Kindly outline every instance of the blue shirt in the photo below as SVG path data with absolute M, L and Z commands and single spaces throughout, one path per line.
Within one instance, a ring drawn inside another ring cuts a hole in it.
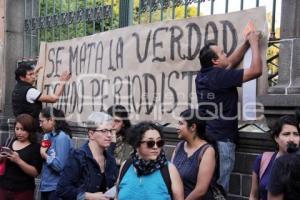
M 72 142 L 70 136 L 65 133 L 66 132 L 60 131 L 59 133 L 53 132 L 44 134 L 44 139 L 46 138 L 50 140 L 51 141 L 51 145 L 47 151 L 47 160 L 45 161 L 44 162 L 41 175 L 40 188 L 40 192 L 54 191 L 60 178 L 60 176 L 64 166 L 66 163 L 69 157 L 69 153 L 72 146 Z
M 168 192 L 167 186 L 166 185 L 161 174 L 160 170 L 157 170 L 150 174 L 150 175 L 138 177 L 133 166 L 134 165 L 131 165 L 120 182 L 119 187 L 118 200 L 171 200 L 171 198 Z
M 267 195 L 268 193 L 267 186 L 269 182 L 269 178 L 271 173 L 272 167 L 276 157 L 277 153 L 274 153 L 267 167 L 260 180 L 259 181 L 258 191 L 259 195 L 259 199 L 262 200 L 267 200 Z M 261 161 L 262 157 L 262 155 L 258 155 L 256 159 L 253 166 L 253 170 L 256 174 L 259 179 Z
M 236 87 L 240 87 L 243 82 L 243 77 L 244 69 L 229 69 L 229 70 L 217 67 L 208 67 L 200 70 L 197 75 L 195 80 L 198 103 L 199 110 L 206 112 L 208 116 L 206 131 L 208 135 L 212 138 L 217 141 L 222 141 L 226 142 L 229 140 L 232 142 L 236 141 L 237 137 L 238 129 L 238 118 L 237 114 L 238 102 L 238 93 Z
M 94 158 L 90 149 L 87 142 L 79 149 L 75 150 L 71 152 L 70 158 L 64 169 L 60 180 L 57 187 L 57 195 L 65 200 L 78 200 L 85 199 L 84 195 L 86 191 L 87 192 L 95 193 L 96 192 L 105 192 L 107 189 L 112 187 L 115 183 L 118 175 L 118 171 L 117 167 L 116 162 L 113 156 L 106 151 L 104 151 L 105 160 L 105 170 L 102 174 L 98 164 Z M 105 188 L 101 187 L 104 185 L 107 187 Z

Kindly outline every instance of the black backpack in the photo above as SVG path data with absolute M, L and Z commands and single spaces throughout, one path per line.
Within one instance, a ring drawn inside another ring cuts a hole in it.
M 169 195 L 170 195 L 171 199 L 173 199 L 172 191 L 171 187 L 171 183 L 172 184 L 169 170 L 168 165 L 164 165 L 160 170 L 162 177 L 167 187 Z M 120 172 L 119 180 L 119 184 L 120 183 L 125 174 L 131 165 L 132 163 L 132 159 L 130 158 L 126 160 Z

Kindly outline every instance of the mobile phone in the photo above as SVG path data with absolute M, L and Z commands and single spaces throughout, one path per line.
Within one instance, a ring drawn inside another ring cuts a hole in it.
M 11 154 L 14 152 L 8 147 L 1 147 L 1 151 L 0 149 L 1 153 Z

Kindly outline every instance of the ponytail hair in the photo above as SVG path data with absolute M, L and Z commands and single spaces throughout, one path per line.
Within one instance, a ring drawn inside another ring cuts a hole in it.
M 196 134 L 200 139 L 204 140 L 208 143 L 213 147 L 215 151 L 216 165 L 216 173 L 218 178 L 219 176 L 219 158 L 218 147 L 217 143 L 213 138 L 209 137 L 206 133 L 206 122 L 205 120 L 206 114 L 196 109 L 187 109 L 180 113 L 180 117 L 185 121 L 187 122 L 187 126 L 190 127 L 194 124 L 195 124 L 196 128 Z

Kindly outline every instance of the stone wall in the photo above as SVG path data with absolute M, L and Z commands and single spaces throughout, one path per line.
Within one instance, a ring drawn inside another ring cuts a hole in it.
M 236 160 L 234 170 L 231 175 L 230 186 L 230 200 L 247 200 L 250 192 L 252 168 L 254 160 L 255 160 L 256 156 L 264 151 L 273 151 L 275 148 L 274 142 L 272 140 L 269 133 L 259 133 L 239 132 L 239 140 L 237 146 L 236 156 Z

